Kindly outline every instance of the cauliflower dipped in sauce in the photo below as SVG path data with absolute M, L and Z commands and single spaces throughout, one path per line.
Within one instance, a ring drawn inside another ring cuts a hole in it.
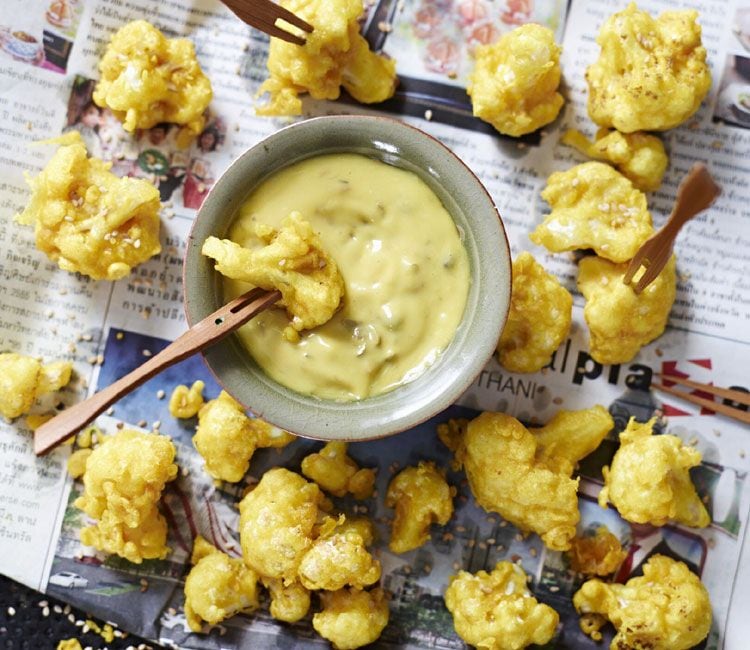
M 126 429 L 122 429 L 112 436 L 105 437 L 87 459 L 83 476 L 84 492 L 75 502 L 75 506 L 97 521 L 94 525 L 81 529 L 81 543 L 109 553 L 114 553 L 134 563 L 140 563 L 146 559 L 164 559 L 170 551 L 166 545 L 167 525 L 157 506 L 165 485 L 176 477 L 179 467 L 174 463 L 175 447 L 167 436 Z
M 262 582 L 269 592 L 271 600 L 269 611 L 274 618 L 281 621 L 291 623 L 297 622 L 306 616 L 311 604 L 310 592 L 298 582 L 286 584 L 283 579 L 262 577 Z
M 367 42 L 361 34 L 358 20 L 364 11 L 363 0 L 284 0 L 280 4 L 314 27 L 314 31 L 305 37 L 305 44 L 300 46 L 275 38 L 271 39 L 267 66 L 270 77 L 261 85 L 258 95 L 269 92 L 270 100 L 255 110 L 260 115 L 299 115 L 303 111 L 299 94 L 308 93 L 314 98 L 333 100 L 339 98 L 341 86 L 356 100 L 363 103 L 377 103 L 392 97 L 396 84 L 395 61 L 371 51 Z
M 697 22 L 698 11 L 690 10 L 665 12 L 655 19 L 632 3 L 626 9 L 611 16 L 602 25 L 597 41 L 601 48 L 599 60 L 587 68 L 586 77 L 589 90 L 588 111 L 592 120 L 601 126 L 613 127 L 624 133 L 670 129 L 682 123 L 697 111 L 711 84 L 711 75 L 706 59 L 706 51 L 701 42 L 701 29 Z
M 553 354 L 568 334 L 571 325 L 573 300 L 571 294 L 527 252 L 522 252 L 512 263 L 512 287 L 510 308 L 507 320 L 497 346 L 498 358 L 501 365 L 512 372 L 536 372 L 549 363 Z
M 507 561 L 500 561 L 491 572 L 480 571 L 475 575 L 462 570 L 452 578 L 444 596 L 447 609 L 451 612 L 456 633 L 469 645 L 488 650 L 520 650 L 532 644 L 544 645 L 553 637 L 559 620 L 557 612 L 546 604 L 538 603 L 528 588 L 526 574 L 520 566 Z
M 34 226 L 37 247 L 63 270 L 82 273 L 96 280 L 118 280 L 128 275 L 133 267 L 147 260 L 161 251 L 159 239 L 160 223 L 159 217 L 160 203 L 158 190 L 148 181 L 128 177 L 119 178 L 110 172 L 111 164 L 88 156 L 79 132 L 73 131 L 52 141 L 61 145 L 38 176 L 26 179 L 32 190 L 31 198 L 25 209 L 14 217 L 19 224 Z
M 658 527 L 673 522 L 693 527 L 707 527 L 711 519 L 690 478 L 689 469 L 700 464 L 702 455 L 694 448 L 686 445 L 676 436 L 667 434 L 653 435 L 654 419 L 641 424 L 631 418 L 626 429 L 620 433 L 620 445 L 609 467 L 603 469 L 605 483 L 598 497 L 599 505 L 606 508 L 609 501 L 625 520 L 637 523 L 648 523 Z
M 579 573 L 603 576 L 612 574 L 621 564 L 628 554 L 622 549 L 619 539 L 604 526 L 599 526 L 593 534 L 574 538 L 568 553 L 571 569 Z
M 551 206 L 551 211 L 530 235 L 532 241 L 547 248 L 550 252 L 561 252 L 582 249 L 592 249 L 600 256 L 614 262 L 628 262 L 653 232 L 651 215 L 648 210 L 645 195 L 626 178 L 610 166 L 600 162 L 587 162 L 564 171 L 551 174 L 541 196 Z
M 384 591 L 378 588 L 368 591 L 349 588 L 336 591 L 326 591 L 319 593 L 323 611 L 314 614 L 312 622 L 315 631 L 330 642 L 335 650 L 352 650 L 372 643 L 379 638 L 389 619 L 388 603 Z
M 72 371 L 72 362 L 61 361 L 44 364 L 36 358 L 21 354 L 8 352 L 0 354 L 0 414 L 9 420 L 29 412 L 38 397 L 57 391 L 64 387 L 70 382 Z
M 580 517 L 577 494 L 578 480 L 571 477 L 577 462 L 596 449 L 614 425 L 612 418 L 602 405 L 578 411 L 561 411 L 544 427 L 528 430 L 515 418 L 503 413 L 486 412 L 462 426 L 439 425 L 440 438 L 452 447 L 458 464 L 464 467 L 471 490 L 478 504 L 488 511 L 496 512 L 522 530 L 537 532 L 549 549 L 561 551 L 569 549 Z
M 318 237 L 309 223 L 297 212 L 293 212 L 283 221 L 279 231 L 264 225 L 256 225 L 256 235 L 266 245 L 255 250 L 245 248 L 231 241 L 210 237 L 203 244 L 202 253 L 216 261 L 216 270 L 227 277 L 249 283 L 267 290 L 278 289 L 283 296 L 278 304 L 285 307 L 291 322 L 284 332 L 285 337 L 291 341 L 297 340 L 299 331 L 313 328 L 328 321 L 340 306 L 344 291 L 344 282 L 335 262 L 323 249 Z
M 601 640 L 600 628 L 609 620 L 617 631 L 609 646 L 610 650 L 625 648 L 648 648 L 652 650 L 687 650 L 696 646 L 707 636 L 711 626 L 712 614 L 708 592 L 698 577 L 684 563 L 656 554 L 647 561 L 643 569 L 643 576 L 630 579 L 626 584 L 606 583 L 596 578 L 585 582 L 573 597 L 574 606 L 581 615 L 581 629 L 595 640 Z
M 628 264 L 617 264 L 595 256 L 588 256 L 579 261 L 578 288 L 586 300 L 584 315 L 590 334 L 590 355 L 596 361 L 603 364 L 619 364 L 631 361 L 642 347 L 659 337 L 665 330 L 676 295 L 676 259 L 672 257 L 654 281 L 647 286 L 640 294 L 636 294 L 632 286 L 622 283 Z
M 561 142 L 574 148 L 589 158 L 610 163 L 621 173 L 632 182 L 635 187 L 642 191 L 655 191 L 660 186 L 668 164 L 668 158 L 661 140 L 656 136 L 641 132 L 623 134 L 616 130 L 598 129 L 594 142 L 589 141 L 584 134 L 577 130 L 568 130 L 563 134 Z
M 373 495 L 375 479 L 375 470 L 368 468 L 359 468 L 355 461 L 347 455 L 348 443 L 340 441 L 330 441 L 318 452 L 309 455 L 302 460 L 301 467 L 302 474 L 311 480 L 315 481 L 323 490 L 337 497 L 343 497 L 346 493 L 351 493 L 355 499 L 366 499 Z
M 183 126 L 177 137 L 178 146 L 187 146 L 194 137 L 201 133 L 205 124 L 204 112 L 212 98 L 211 83 L 202 71 L 196 57 L 193 43 L 186 38 L 168 39 L 155 27 L 146 21 L 138 20 L 126 24 L 113 35 L 99 64 L 100 79 L 93 93 L 93 100 L 99 106 L 109 108 L 117 118 L 121 120 L 126 131 L 133 132 L 137 129 L 148 129 L 163 121 Z
M 562 95 L 558 92 L 561 76 L 559 60 L 561 49 L 555 42 L 553 33 L 549 28 L 531 23 L 516 28 L 503 36 L 494 44 L 479 46 L 475 51 L 476 64 L 466 91 L 471 97 L 474 115 L 491 124 L 501 133 L 512 136 L 518 136 L 532 132 L 553 121 L 557 116 L 564 102 Z
M 251 418 L 247 416 L 242 406 L 223 390 L 217 398 L 206 403 L 199 411 L 197 431 L 193 439 L 193 444 L 204 459 L 206 472 L 217 480 L 225 480 L 229 482 L 237 482 L 241 480 L 249 468 L 250 461 L 256 449 L 266 447 L 283 447 L 296 439 L 293 435 L 256 418 Z
M 175 387 L 170 397 L 168 408 L 171 415 L 176 418 L 187 419 L 194 417 L 202 407 L 204 403 L 202 392 L 205 386 L 203 381 L 197 380 L 189 388 L 185 385 L 179 385 Z
M 415 467 L 407 467 L 394 477 L 390 482 L 385 499 L 386 506 L 395 509 L 389 548 L 395 553 L 404 553 L 419 547 L 430 539 L 429 527 L 432 523 L 443 525 L 447 524 L 453 514 L 453 498 L 457 491 L 447 483 L 444 471 L 439 470 L 433 462 L 422 461 Z
M 202 621 L 214 625 L 238 613 L 250 613 L 259 607 L 257 580 L 258 576 L 239 559 L 230 557 L 199 536 L 195 540 L 191 559 L 193 566 L 185 581 L 185 615 L 190 629 L 194 632 L 200 632 L 202 628 Z

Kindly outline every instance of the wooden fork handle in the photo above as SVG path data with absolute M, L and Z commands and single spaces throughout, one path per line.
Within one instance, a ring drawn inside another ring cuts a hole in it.
M 45 454 L 78 431 L 120 398 L 164 369 L 223 339 L 258 313 L 279 300 L 281 296 L 278 291 L 270 292 L 256 288 L 223 306 L 184 333 L 159 353 L 131 372 L 89 398 L 68 408 L 38 428 L 34 435 L 34 454 L 39 455 Z
M 678 189 L 675 204 L 669 218 L 662 229 L 675 235 L 685 223 L 701 212 L 708 208 L 721 193 L 720 188 L 712 178 L 705 164 L 701 163 L 695 163 L 681 183 Z

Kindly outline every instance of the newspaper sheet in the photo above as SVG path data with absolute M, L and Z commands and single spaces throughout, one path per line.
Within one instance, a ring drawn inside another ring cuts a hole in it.
M 715 618 L 705 648 L 741 649 L 750 630 L 750 545 L 746 533 L 750 496 L 747 428 L 649 390 L 654 372 L 678 372 L 697 381 L 747 390 L 750 353 L 750 130 L 750 113 L 741 101 L 743 88 L 750 92 L 750 6 L 747 2 L 650 0 L 641 5 L 653 13 L 676 8 L 698 8 L 713 75 L 712 91 L 690 123 L 662 135 L 671 157 L 663 186 L 648 198 L 657 227 L 666 217 L 680 179 L 695 160 L 706 161 L 724 190 L 715 207 L 683 228 L 676 247 L 679 263 L 678 293 L 667 332 L 629 364 L 603 366 L 590 358 L 574 261 L 566 255 L 547 255 L 527 238 L 547 210 L 539 195 L 549 174 L 584 160 L 558 141 L 568 127 L 594 132 L 586 111 L 585 67 L 597 58 L 596 33 L 604 18 L 627 3 L 608 0 L 539 1 L 379 0 L 370 4 L 362 30 L 372 45 L 397 59 L 401 82 L 397 95 L 378 110 L 418 126 L 450 146 L 485 183 L 501 212 L 514 255 L 528 249 L 574 293 L 574 326 L 548 367 L 534 375 L 514 375 L 491 361 L 459 402 L 437 418 L 397 437 L 352 445 L 350 452 L 360 465 L 379 467 L 377 490 L 382 496 L 394 471 L 426 458 L 448 467 L 450 454 L 435 437 L 436 423 L 486 410 L 506 411 L 526 422 L 545 422 L 560 408 L 608 407 L 618 426 L 581 466 L 581 533 L 606 525 L 632 554 L 631 576 L 657 551 L 682 560 L 701 576 L 710 593 Z M 185 330 L 180 277 L 186 238 L 197 209 L 213 183 L 233 158 L 288 121 L 255 118 L 252 98 L 264 78 L 267 38 L 236 20 L 224 7 L 210 0 L 95 0 L 71 2 L 65 17 L 47 0 L 5 0 L 0 8 L 0 203 L 4 216 L 0 229 L 0 347 L 75 363 L 76 379 L 58 399 L 65 406 L 114 382 Z M 198 635 L 191 634 L 184 617 L 182 588 L 195 535 L 200 533 L 230 554 L 239 555 L 236 505 L 243 491 L 269 467 L 281 464 L 294 468 L 318 443 L 301 440 L 285 449 L 257 451 L 245 482 L 216 486 L 206 475 L 191 442 L 195 422 L 174 420 L 160 396 L 179 384 L 202 378 L 211 399 L 220 389 L 198 356 L 169 369 L 119 402 L 97 425 L 107 433 L 123 425 L 151 430 L 156 424 L 175 440 L 182 475 L 167 488 L 163 509 L 170 525 L 170 557 L 135 565 L 82 546 L 77 533 L 87 520 L 72 504 L 82 487 L 65 476 L 66 447 L 42 459 L 34 458 L 25 419 L 0 424 L 0 572 L 166 645 L 185 648 L 292 647 L 326 643 L 311 631 L 310 616 L 294 626 L 278 625 L 263 608 L 251 616 L 237 616 Z M 22 173 L 39 171 L 50 154 L 49 147 L 33 143 L 71 129 L 79 130 L 93 155 L 112 161 L 116 174 L 147 178 L 158 187 L 162 200 L 163 252 L 117 283 L 98 283 L 61 271 L 34 248 L 32 232 L 11 222 L 29 195 Z M 422 548 L 399 557 L 387 549 L 389 511 L 378 498 L 364 503 L 377 525 L 384 586 L 390 593 L 391 620 L 379 642 L 382 646 L 462 648 L 441 597 L 448 580 L 457 570 L 491 569 L 498 560 L 520 561 L 532 580 L 533 593 L 560 613 L 562 625 L 549 648 L 602 648 L 580 632 L 570 598 L 582 581 L 563 557 L 475 504 L 461 472 L 448 477 L 458 489 L 455 517 Z M 169 125 L 128 136 L 111 114 L 91 102 L 99 58 L 110 35 L 127 21 L 144 17 L 169 34 L 190 36 L 216 93 L 205 130 L 189 150 L 178 150 Z M 464 90 L 473 47 L 530 20 L 551 26 L 562 45 L 567 106 L 559 119 L 540 133 L 517 140 L 503 137 L 475 118 Z M 630 415 L 642 421 L 660 414 L 660 431 L 676 434 L 700 449 L 704 462 L 691 475 L 713 518 L 707 529 L 636 527 L 595 503 L 605 466 Z M 306 115 L 374 112 L 341 99 L 338 103 L 307 102 Z M 36 405 L 38 413 L 60 405 L 47 402 Z M 355 504 L 341 500 L 345 512 Z

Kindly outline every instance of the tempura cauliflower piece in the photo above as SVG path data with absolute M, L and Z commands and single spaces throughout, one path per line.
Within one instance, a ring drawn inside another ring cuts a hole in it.
M 626 429 L 620 433 L 620 445 L 609 467 L 603 468 L 604 484 L 598 498 L 600 506 L 606 508 L 609 501 L 613 504 L 624 519 L 637 523 L 649 523 L 655 526 L 661 526 L 669 522 L 675 522 L 694 527 L 704 527 L 709 525 L 711 519 L 690 478 L 689 469 L 700 464 L 702 456 L 695 448 L 684 444 L 681 439 L 673 435 L 653 435 L 654 418 L 645 423 L 638 423 L 632 416 Z
M 456 633 L 469 645 L 488 650 L 520 650 L 532 644 L 545 644 L 551 639 L 555 632 L 559 619 L 557 612 L 546 604 L 538 603 L 529 590 L 527 584 L 527 576 L 521 567 L 508 561 L 500 561 L 490 574 L 483 570 L 473 574 L 463 571 L 452 577 L 444 595 L 446 607 L 451 612 Z
M 512 263 L 512 289 L 509 315 L 497 345 L 498 359 L 503 367 L 513 372 L 536 372 L 550 362 L 552 355 L 569 333 L 572 316 L 572 296 L 559 282 L 556 277 L 546 272 L 530 253 L 522 251 Z
M 73 504 L 98 522 L 94 526 L 81 529 L 81 543 L 109 553 L 114 553 L 134 563 L 140 563 L 145 559 L 164 559 L 170 551 L 166 545 L 167 527 L 165 519 L 158 511 L 158 503 L 166 483 L 176 478 L 178 468 L 174 462 L 175 448 L 168 436 L 123 429 L 112 436 L 106 436 L 88 458 L 83 478 L 84 492 Z
M 613 127 L 622 132 L 665 130 L 679 125 L 696 112 L 711 86 L 711 73 L 706 61 L 706 50 L 701 44 L 701 29 L 696 20 L 699 12 L 692 10 L 663 12 L 656 20 L 632 3 L 626 9 L 611 16 L 603 24 L 596 40 L 601 47 L 599 60 L 587 68 L 586 77 L 589 89 L 588 111 L 592 120 L 601 126 Z
M 291 322 L 285 331 L 285 337 L 293 341 L 297 340 L 299 331 L 316 327 L 328 321 L 340 306 L 344 291 L 344 281 L 335 262 L 322 248 L 322 244 L 309 222 L 304 220 L 299 212 L 292 212 L 283 221 L 278 231 L 267 225 L 256 226 L 256 235 L 266 244 L 262 248 L 250 250 L 231 241 L 210 237 L 203 243 L 202 254 L 216 260 L 216 270 L 227 277 L 249 283 L 267 290 L 278 289 L 283 296 L 278 304 L 285 307 Z
M 522 530 L 536 532 L 551 550 L 567 550 L 576 532 L 576 526 L 580 518 L 577 495 L 578 479 L 571 478 L 576 462 L 596 449 L 615 423 L 604 407 L 596 406 L 582 411 L 560 411 L 544 428 L 527 430 L 517 419 L 503 413 L 486 412 L 469 422 L 465 429 L 459 428 L 462 437 L 444 438 L 456 445 L 454 451 L 457 461 L 464 467 L 471 490 L 478 504 L 488 511 L 496 512 Z
M 564 133 L 561 140 L 562 143 L 573 147 L 583 154 L 593 159 L 611 163 L 641 191 L 654 191 L 660 186 L 668 164 L 668 158 L 661 140 L 656 136 L 640 132 L 626 134 L 604 128 L 598 130 L 594 142 L 589 141 L 583 133 L 577 130 L 569 130 Z
M 196 57 L 193 43 L 186 38 L 168 39 L 155 27 L 143 19 L 127 23 L 113 35 L 99 64 L 100 79 L 93 93 L 93 100 L 99 106 L 109 108 L 122 123 L 125 130 L 131 132 L 137 129 L 148 129 L 163 121 L 184 126 L 177 139 L 179 145 L 186 146 L 205 126 L 204 112 L 212 98 L 211 83 L 202 71 Z
M 512 136 L 518 136 L 532 132 L 555 120 L 564 102 L 563 98 L 557 90 L 562 76 L 559 61 L 561 47 L 554 42 L 554 33 L 548 28 L 532 22 L 516 28 L 501 37 L 496 43 L 477 47 L 475 53 L 476 64 L 468 83 L 467 92 L 471 97 L 474 115 L 491 124 L 501 133 Z
M 389 616 L 388 603 L 384 592 L 380 587 L 367 592 L 350 588 L 332 592 L 321 592 L 320 597 L 323 607 L 322 611 L 314 614 L 312 624 L 317 633 L 331 642 L 335 650 L 352 650 L 371 643 L 377 640 L 388 622 Z
M 191 559 L 193 566 L 185 581 L 185 615 L 190 629 L 194 632 L 201 632 L 203 620 L 210 624 L 216 624 L 239 613 L 250 613 L 259 607 L 257 581 L 258 577 L 253 570 L 245 566 L 241 559 L 232 558 L 216 548 L 200 536 L 195 540 Z
M 580 573 L 603 576 L 613 573 L 621 564 L 628 554 L 622 548 L 619 539 L 604 526 L 599 526 L 593 536 L 575 537 L 572 542 L 569 554 L 571 569 Z
M 434 523 L 445 525 L 453 514 L 453 498 L 457 491 L 447 483 L 444 471 L 439 470 L 432 461 L 420 461 L 417 467 L 407 467 L 394 477 L 390 482 L 385 499 L 386 506 L 395 510 L 389 547 L 394 553 L 403 553 L 421 546 L 430 539 L 430 525 Z
M 319 532 L 317 526 L 321 517 L 321 508 L 326 506 L 325 497 L 315 483 L 308 482 L 301 476 L 284 468 L 277 467 L 266 472 L 256 487 L 240 501 L 240 533 L 244 562 L 262 576 L 269 578 L 281 578 L 288 584 L 297 579 L 299 565 Z
M 294 440 L 294 436 L 257 418 L 251 418 L 246 415 L 243 407 L 223 390 L 217 398 L 206 403 L 199 411 L 197 431 L 193 439 L 194 445 L 205 461 L 205 469 L 213 478 L 230 482 L 240 481 L 248 470 L 250 461 L 257 447 L 282 447 Z
M 194 417 L 199 411 L 204 403 L 202 392 L 205 386 L 204 381 L 196 380 L 190 388 L 182 384 L 175 387 L 170 397 L 168 408 L 171 415 L 176 418 L 185 419 Z
M 590 255 L 579 262 L 578 287 L 586 300 L 584 315 L 590 334 L 590 356 L 601 364 L 619 364 L 631 361 L 642 347 L 657 338 L 664 332 L 676 294 L 676 261 L 674 255 L 655 280 L 637 295 L 630 285 L 625 285 L 622 280 L 628 264 L 618 264 Z
M 299 580 L 304 587 L 311 590 L 320 590 L 335 591 L 346 586 L 350 586 L 361 589 L 378 581 L 381 574 L 381 564 L 366 550 L 366 544 L 373 539 L 371 526 L 368 532 L 362 533 L 362 523 L 350 524 L 342 515 L 341 520 L 330 532 L 322 533 L 314 542 L 311 548 L 304 554 L 298 569 Z
M 643 569 L 643 576 L 630 579 L 626 584 L 608 583 L 595 579 L 585 582 L 573 598 L 575 609 L 582 614 L 581 628 L 595 640 L 601 639 L 600 628 L 609 620 L 618 631 L 609 646 L 611 650 L 619 650 L 625 648 L 657 650 L 686 650 L 699 644 L 709 633 L 712 615 L 708 592 L 698 577 L 682 562 L 657 554 L 647 561 Z
M 307 34 L 303 47 L 275 38 L 271 39 L 267 66 L 270 76 L 260 87 L 258 94 L 268 92 L 271 98 L 267 104 L 257 107 L 256 113 L 262 115 L 299 115 L 302 111 L 302 105 L 298 95 L 307 92 L 314 98 L 334 100 L 339 97 L 341 85 L 356 100 L 363 103 L 382 102 L 392 96 L 396 85 L 395 61 L 372 52 L 366 40 L 362 37 L 358 20 L 364 10 L 362 0 L 283 0 L 280 4 L 314 27 L 314 32 Z
M 21 354 L 10 353 L 0 353 L 0 414 L 9 420 L 29 412 L 37 398 L 49 393 L 59 390 L 68 384 L 71 378 L 72 370 L 72 363 L 59 361 L 43 365 L 37 358 Z
M 145 180 L 126 177 L 119 178 L 110 172 L 111 163 L 88 157 L 84 143 L 76 130 L 53 141 L 61 145 L 38 176 L 25 178 L 33 191 L 28 206 L 14 218 L 18 223 L 35 226 L 36 246 L 63 270 L 82 273 L 96 280 L 118 280 L 128 275 L 133 267 L 147 260 L 161 251 L 159 240 L 160 223 L 159 219 L 160 199 L 158 190 Z
M 561 252 L 580 249 L 593 249 L 599 256 L 615 262 L 629 261 L 653 232 L 651 216 L 648 210 L 645 195 L 633 186 L 629 180 L 609 165 L 599 162 L 586 162 L 565 171 L 551 174 L 541 196 L 551 206 L 551 211 L 530 235 L 532 241 L 547 248 L 550 252 Z
M 269 610 L 274 619 L 290 623 L 296 622 L 305 617 L 309 609 L 311 601 L 310 592 L 297 581 L 286 585 L 282 579 L 265 577 L 261 579 L 265 587 L 269 590 L 271 601 Z
M 348 443 L 339 441 L 330 441 L 318 452 L 308 455 L 302 460 L 301 467 L 302 474 L 314 481 L 327 492 L 335 496 L 342 497 L 347 493 L 351 493 L 355 499 L 367 499 L 373 494 L 376 469 L 364 468 L 360 469 L 354 460 L 347 455 Z

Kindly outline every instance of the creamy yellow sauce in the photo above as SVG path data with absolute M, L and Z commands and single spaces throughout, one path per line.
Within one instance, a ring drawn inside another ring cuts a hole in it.
M 265 311 L 239 330 L 240 339 L 263 370 L 278 382 L 298 392 L 332 400 L 349 401 L 384 393 L 419 376 L 450 343 L 463 316 L 470 282 L 468 258 L 453 219 L 430 188 L 415 174 L 357 154 L 333 154 L 308 159 L 281 170 L 259 186 L 241 208 L 227 238 L 251 249 L 260 245 L 254 234 L 255 223 L 277 226 L 293 210 L 299 211 L 318 233 L 324 247 L 338 265 L 345 282 L 344 305 L 329 322 L 305 333 L 296 344 L 285 339 L 282 333 L 289 321 L 282 308 Z M 225 278 L 225 292 L 229 298 L 248 290 L 248 284 Z

